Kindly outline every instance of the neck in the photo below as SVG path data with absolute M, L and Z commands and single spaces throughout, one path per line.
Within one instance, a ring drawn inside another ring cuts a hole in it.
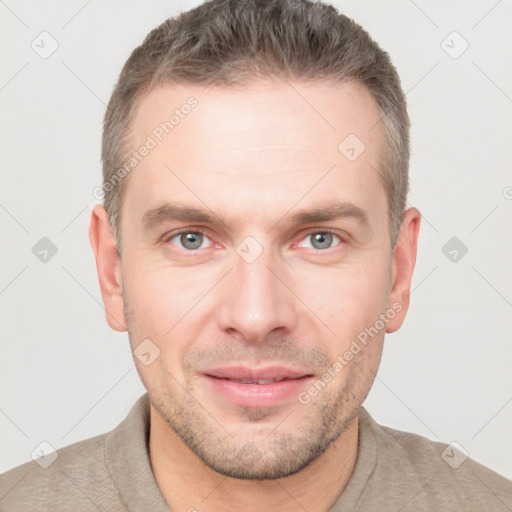
M 211 512 L 220 510 L 227 511 L 243 510 L 249 512 L 276 510 L 287 512 L 297 511 L 326 512 L 332 507 L 346 486 L 351 475 L 357 458 L 358 434 L 358 415 L 354 417 L 342 435 L 318 458 L 300 471 L 290 476 L 272 480 L 242 480 L 224 476 L 207 467 L 180 439 L 151 405 L 151 422 L 149 446 L 152 469 L 163 496 L 172 510 Z

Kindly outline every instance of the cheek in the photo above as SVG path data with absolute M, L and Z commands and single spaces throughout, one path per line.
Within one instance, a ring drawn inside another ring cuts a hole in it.
M 298 294 L 308 306 L 334 333 L 338 343 L 344 343 L 349 342 L 362 331 L 375 323 L 379 316 L 387 306 L 388 282 L 385 271 L 376 264 L 347 267 L 311 270 L 304 274 L 301 280 L 303 284 Z
M 160 355 L 157 361 L 149 367 L 141 367 L 140 371 L 146 376 L 145 383 L 149 379 L 156 382 L 160 380 L 164 374 L 164 369 L 181 380 L 184 378 L 182 365 L 186 355 L 196 340 L 200 338 L 207 326 L 208 320 L 211 316 L 211 296 L 207 294 L 218 277 L 206 267 L 202 270 L 194 269 L 173 268 L 169 266 L 150 262 L 139 263 L 132 261 L 132 267 L 126 261 L 124 283 L 124 289 L 128 304 L 128 328 L 133 349 L 147 337 L 160 349 Z
M 136 316 L 137 322 L 143 323 L 147 326 L 152 326 L 152 330 L 162 334 L 182 318 L 197 304 L 208 289 L 209 278 L 206 270 L 172 268 L 171 266 L 159 263 L 133 263 L 135 264 L 126 267 L 126 278 L 123 279 L 125 292 L 131 310 Z

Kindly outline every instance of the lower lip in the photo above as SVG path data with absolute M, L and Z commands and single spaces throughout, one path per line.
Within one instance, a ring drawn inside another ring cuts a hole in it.
M 239 407 L 262 408 L 276 406 L 282 401 L 293 396 L 297 396 L 299 392 L 305 388 L 308 383 L 312 380 L 312 377 L 306 376 L 301 378 L 285 380 L 268 384 L 245 384 L 237 382 L 205 375 L 206 379 L 215 392 Z

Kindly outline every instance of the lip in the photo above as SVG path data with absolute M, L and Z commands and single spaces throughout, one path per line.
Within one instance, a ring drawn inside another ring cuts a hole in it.
M 292 396 L 296 396 L 313 378 L 312 374 L 297 369 L 280 366 L 270 366 L 261 368 L 239 367 L 227 367 L 211 369 L 201 374 L 214 393 L 235 405 L 240 407 L 257 408 L 272 407 Z M 267 381 L 269 380 L 275 381 L 270 383 L 257 383 L 256 381 Z M 255 382 L 239 382 L 241 381 L 253 381 Z

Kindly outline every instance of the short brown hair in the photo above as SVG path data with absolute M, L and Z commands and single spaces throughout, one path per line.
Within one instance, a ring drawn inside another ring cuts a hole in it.
M 360 26 L 331 6 L 307 0 L 212 0 L 166 21 L 149 33 L 141 45 L 134 50 L 124 66 L 108 105 L 104 121 L 102 148 L 104 202 L 115 237 L 120 245 L 120 208 L 127 179 L 115 180 L 129 150 L 129 125 L 143 96 L 159 84 L 178 84 L 230 86 L 243 84 L 259 78 L 279 78 L 287 80 L 319 80 L 337 83 L 356 81 L 367 87 L 380 111 L 386 144 L 381 159 L 382 172 L 378 171 L 388 199 L 388 216 L 392 249 L 402 222 L 409 186 L 408 174 L 409 160 L 409 119 L 399 77 L 387 53 L 380 48 Z

